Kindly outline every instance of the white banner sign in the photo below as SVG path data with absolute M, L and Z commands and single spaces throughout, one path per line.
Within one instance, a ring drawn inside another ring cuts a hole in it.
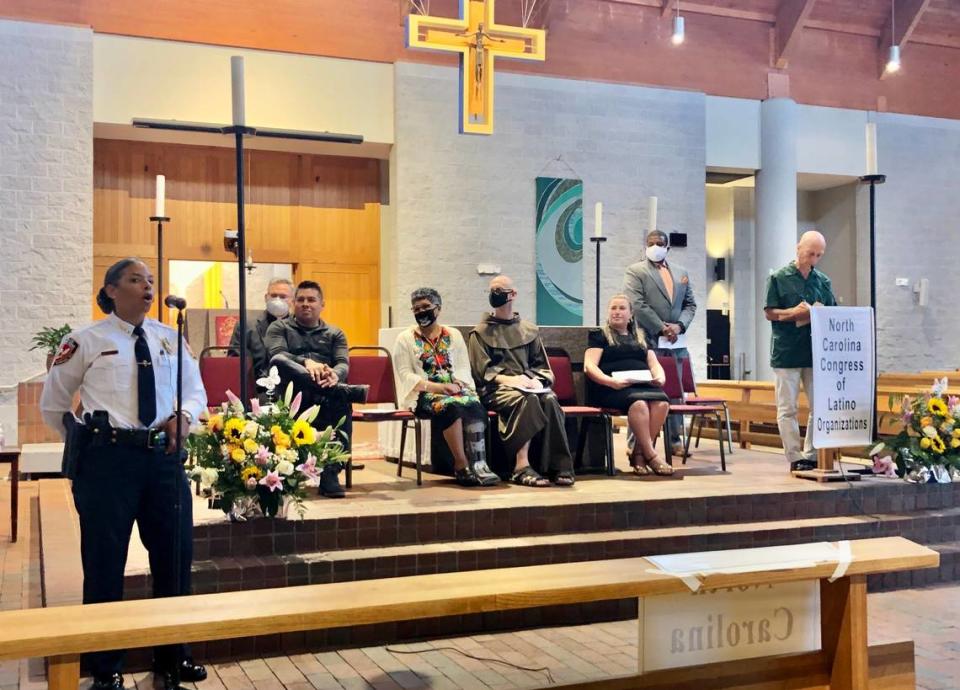
M 677 668 L 709 663 L 818 650 L 820 646 L 819 580 L 715 589 L 701 589 L 696 592 L 640 598 L 639 672 L 644 673 L 660 669 Z
M 814 428 L 813 443 L 814 448 L 834 448 L 848 446 L 867 445 L 873 443 L 875 388 L 874 314 L 871 307 L 813 307 L 811 311 L 814 398 L 811 402 Z

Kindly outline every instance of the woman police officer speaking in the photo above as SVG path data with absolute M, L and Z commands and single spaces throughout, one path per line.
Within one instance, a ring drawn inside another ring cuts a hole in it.
M 84 604 L 121 600 L 127 551 L 134 521 L 148 551 L 155 598 L 189 593 L 192 555 L 192 502 L 181 459 L 176 455 L 178 426 L 176 417 L 177 331 L 146 316 L 154 299 L 153 275 L 143 261 L 129 257 L 109 267 L 96 302 L 108 317 L 66 336 L 48 375 L 39 404 L 46 423 L 66 437 L 65 423 L 75 426 L 71 411 L 74 395 L 79 389 L 85 424 L 80 429 L 72 489 L 80 524 Z M 154 649 L 154 668 L 167 688 L 174 688 L 182 681 L 197 681 L 206 678 L 205 667 L 194 664 L 183 645 L 171 645 Z M 190 424 L 207 406 L 197 361 L 190 355 L 184 357 L 181 438 L 188 436 Z M 93 690 L 121 690 L 123 650 L 91 653 L 86 660 L 94 677 Z

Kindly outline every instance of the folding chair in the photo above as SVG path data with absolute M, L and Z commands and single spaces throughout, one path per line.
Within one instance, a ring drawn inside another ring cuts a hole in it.
M 681 363 L 681 382 L 685 403 L 697 405 L 721 405 L 724 412 L 728 449 L 728 453 L 733 453 L 731 425 L 728 406 L 725 399 L 717 397 L 706 397 L 697 395 L 696 385 L 689 358 L 682 358 Z M 695 448 L 699 447 L 704 417 L 698 418 Z M 718 435 L 723 432 L 718 425 Z
M 386 348 L 375 346 L 357 346 L 348 348 L 350 355 L 347 382 L 352 385 L 369 385 L 367 402 L 373 404 L 392 404 L 395 410 L 374 412 L 359 410 L 355 410 L 352 414 L 353 421 L 374 423 L 393 422 L 401 422 L 401 436 L 400 449 L 397 467 L 397 477 L 402 476 L 404 450 L 408 427 L 412 424 L 415 436 L 417 485 L 422 485 L 422 458 L 421 423 L 411 410 L 399 410 L 391 354 Z M 346 485 L 349 489 L 352 484 L 352 467 L 349 461 L 346 468 Z M 359 351 L 374 352 L 379 354 L 354 355 Z
M 721 423 L 721 415 L 723 408 L 719 405 L 710 405 L 702 404 L 698 405 L 682 403 L 678 404 L 671 403 L 663 431 L 665 440 L 664 444 L 667 462 L 672 465 L 672 448 L 669 442 L 668 421 L 670 416 L 676 416 L 696 418 L 709 415 L 715 417 L 719 428 Z M 670 399 L 683 399 L 683 392 L 680 378 L 675 360 L 672 356 L 657 354 L 657 358 L 665 374 L 665 383 L 662 389 Z M 686 434 L 685 440 L 683 464 L 686 464 L 686 458 L 689 454 L 690 435 Z M 724 443 L 719 444 L 721 459 L 721 470 L 726 472 Z
M 613 447 L 611 413 L 615 415 L 621 413 L 595 407 L 578 405 L 574 382 L 572 364 L 569 354 L 559 349 L 551 349 L 548 358 L 554 377 L 553 390 L 557 397 L 566 416 L 582 419 L 578 436 L 578 445 L 576 453 L 576 463 L 580 465 L 584 451 L 587 435 L 588 424 L 598 421 L 602 425 L 604 442 L 604 461 L 607 475 L 612 476 L 616 474 L 613 452 Z
M 248 389 L 245 395 L 240 389 L 240 361 L 239 357 L 219 356 L 212 355 L 213 351 L 227 353 L 228 347 L 208 347 L 201 351 L 199 359 L 199 366 L 201 377 L 207 396 L 208 408 L 213 409 L 228 401 L 225 391 L 230 390 L 238 397 L 246 402 L 255 395 L 254 379 L 252 369 L 248 369 L 247 384 Z

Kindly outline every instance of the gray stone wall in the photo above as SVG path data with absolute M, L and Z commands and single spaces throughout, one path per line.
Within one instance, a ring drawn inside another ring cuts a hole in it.
M 881 115 L 877 118 L 879 171 L 887 175 L 887 182 L 877 188 L 877 292 L 878 362 L 881 371 L 913 371 L 960 368 L 960 182 L 957 175 L 960 164 L 960 122 L 898 115 Z M 924 307 L 919 306 L 912 288 L 922 277 L 930 280 L 929 303 Z M 859 272 L 869 272 L 869 254 L 865 245 L 859 255 Z M 910 280 L 910 287 L 897 287 L 895 281 L 899 276 Z M 864 193 L 857 199 L 866 209 L 868 196 Z
M 446 323 L 472 323 L 487 309 L 486 288 L 489 277 L 477 274 L 477 263 L 493 263 L 513 277 L 520 292 L 517 307 L 527 317 L 535 316 L 535 178 L 539 175 L 580 178 L 584 182 L 585 240 L 593 234 L 593 207 L 596 200 L 604 203 L 604 232 L 609 238 L 602 249 L 601 308 L 620 287 L 625 267 L 640 257 L 646 225 L 648 195 L 659 198 L 659 227 L 688 233 L 689 248 L 674 250 L 671 259 L 689 270 L 700 310 L 689 335 L 700 376 L 705 376 L 705 258 L 704 235 L 705 105 L 704 94 L 504 73 L 496 74 L 496 131 L 491 137 L 458 135 L 458 75 L 452 68 L 402 63 L 396 64 L 396 142 L 392 170 L 395 233 L 384 254 L 396 257 L 388 293 L 396 325 L 409 318 L 409 291 L 422 284 L 429 284 L 443 293 Z M 584 241 L 584 322 L 594 323 L 595 261 L 594 245 Z
M 92 30 L 77 28 L 0 20 L 0 321 L 3 325 L 0 342 L 4 365 L 0 374 L 0 419 L 4 424 L 7 442 L 15 440 L 16 401 L 14 388 L 17 382 L 43 371 L 44 353 L 28 351 L 31 334 L 44 326 L 68 323 L 77 328 L 90 319 L 92 245 L 93 171 L 92 148 Z

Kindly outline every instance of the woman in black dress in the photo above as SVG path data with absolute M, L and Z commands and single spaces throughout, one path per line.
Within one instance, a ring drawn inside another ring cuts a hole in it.
M 647 348 L 643 331 L 637 328 L 633 320 L 630 302 L 626 296 L 618 294 L 610 299 L 606 326 L 590 331 L 584 358 L 584 371 L 588 380 L 587 391 L 589 405 L 618 410 L 627 416 L 629 426 L 636 439 L 629 460 L 636 475 L 671 475 L 674 469 L 659 457 L 652 443 L 662 429 L 669 407 L 669 400 L 662 389 L 666 377 L 653 351 Z M 616 372 L 632 372 L 649 370 L 652 380 L 644 382 L 612 376 Z

